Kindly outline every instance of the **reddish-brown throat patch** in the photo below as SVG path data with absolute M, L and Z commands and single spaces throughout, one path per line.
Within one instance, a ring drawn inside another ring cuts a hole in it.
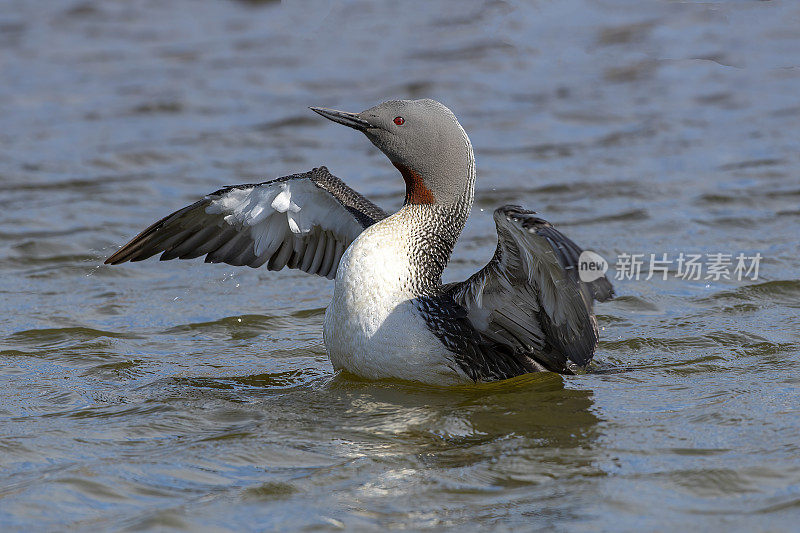
M 391 163 L 398 169 L 403 177 L 406 184 L 406 196 L 405 203 L 418 205 L 421 204 L 435 204 L 435 199 L 431 190 L 426 187 L 421 176 L 417 172 L 406 166 L 398 163 Z

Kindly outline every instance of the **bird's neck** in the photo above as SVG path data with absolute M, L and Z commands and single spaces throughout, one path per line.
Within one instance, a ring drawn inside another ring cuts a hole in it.
M 441 276 L 470 213 L 474 197 L 475 167 L 471 147 L 467 144 L 469 156 L 458 165 L 426 169 L 420 172 L 395 164 L 406 181 L 406 192 L 405 203 L 396 216 L 405 224 L 414 230 L 408 233 L 409 244 L 412 251 L 414 264 L 418 266 L 420 274 L 417 286 L 421 295 L 441 286 Z M 429 187 L 425 184 L 436 184 L 436 187 Z

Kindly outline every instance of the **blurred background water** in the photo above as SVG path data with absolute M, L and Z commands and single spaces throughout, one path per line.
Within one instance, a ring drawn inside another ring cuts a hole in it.
M 427 528 L 589 530 L 793 530 L 800 516 L 800 256 L 800 5 L 796 2 L 644 2 L 620 0 L 405 2 L 338 2 L 1 0 L 0 22 L 0 530 L 187 530 Z M 268 179 L 322 165 L 388 210 L 401 205 L 404 184 L 386 159 L 361 136 L 313 115 L 309 104 L 358 111 L 389 98 L 435 97 L 453 109 L 472 139 L 478 163 L 477 203 L 445 278 L 463 279 L 487 262 L 495 246 L 491 209 L 506 202 L 533 208 L 579 243 L 612 260 L 622 253 L 760 253 L 764 257 L 757 281 L 667 279 L 616 280 L 617 300 L 597 306 L 603 336 L 596 356 L 600 370 L 579 376 L 533 375 L 502 383 L 449 390 L 396 382 L 367 382 L 333 374 L 322 344 L 321 325 L 333 284 L 292 270 L 278 273 L 187 261 L 100 266 L 103 259 L 149 223 L 223 185 Z

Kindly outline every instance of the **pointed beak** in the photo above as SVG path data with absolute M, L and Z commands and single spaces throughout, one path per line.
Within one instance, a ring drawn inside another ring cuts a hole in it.
M 361 118 L 357 113 L 353 113 L 330 109 L 315 107 L 310 107 L 311 110 L 328 119 L 338 123 L 355 129 L 361 131 L 378 127 Z

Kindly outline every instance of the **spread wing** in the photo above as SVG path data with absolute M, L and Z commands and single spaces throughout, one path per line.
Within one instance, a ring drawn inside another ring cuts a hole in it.
M 531 211 L 515 206 L 504 206 L 494 212 L 498 235 L 498 245 L 493 259 L 481 270 L 465 281 L 448 287 L 454 299 L 464 307 L 473 326 L 492 341 L 511 349 L 521 357 L 530 356 L 550 370 L 567 369 L 567 359 L 583 366 L 591 360 L 598 341 L 597 323 L 592 310 L 592 299 L 603 301 L 613 297 L 613 287 L 605 276 L 590 283 L 581 282 L 578 271 L 578 259 L 582 251 L 577 245 Z
M 386 216 L 383 211 L 334 176 L 324 166 L 309 172 L 287 176 L 258 184 L 232 186 L 221 189 L 153 224 L 106 260 L 105 264 L 118 264 L 128 261 L 141 261 L 161 252 L 161 260 L 196 258 L 205 255 L 205 262 L 259 267 L 265 264 L 269 270 L 280 270 L 286 266 L 330 278 L 335 276 L 341 256 L 353 240 L 367 227 Z

